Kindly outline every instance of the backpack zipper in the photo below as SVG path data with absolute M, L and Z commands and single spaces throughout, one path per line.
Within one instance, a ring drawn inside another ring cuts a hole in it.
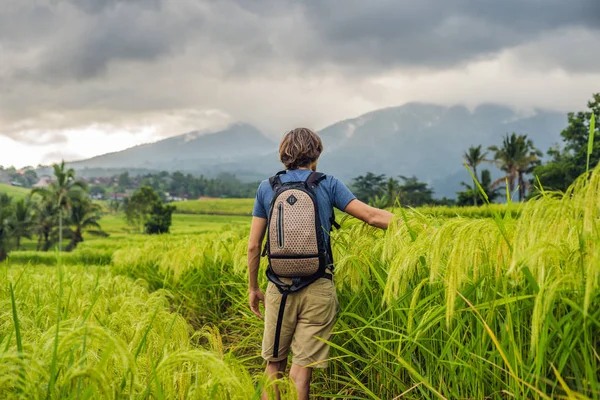
M 277 231 L 278 245 L 279 249 L 284 247 L 284 243 L 283 222 L 283 204 L 281 201 L 278 205 L 278 210 Z

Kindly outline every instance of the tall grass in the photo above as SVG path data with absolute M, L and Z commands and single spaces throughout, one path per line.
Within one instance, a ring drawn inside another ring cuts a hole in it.
M 141 281 L 136 282 L 124 277 L 112 277 L 104 268 L 87 269 L 72 267 L 60 274 L 59 269 L 46 267 L 10 268 L 3 267 L 5 279 L 0 287 L 0 310 L 5 310 L 0 316 L 0 398 L 109 398 L 157 398 L 164 399 L 195 398 L 252 399 L 257 395 L 252 378 L 240 364 L 222 349 L 219 336 L 213 331 L 206 330 L 195 333 L 180 315 L 170 312 L 169 293 L 162 291 L 148 292 Z
M 600 398 L 600 196 L 600 167 L 578 180 L 565 195 L 543 191 L 541 198 L 519 205 L 489 206 L 484 216 L 476 210 L 396 210 L 397 218 L 385 233 L 346 217 L 342 230 L 333 234 L 340 313 L 331 339 L 332 359 L 326 371 L 316 371 L 314 394 L 318 398 L 371 399 Z M 58 298 L 60 279 L 54 269 L 9 267 L 5 281 L 13 284 L 15 298 L 11 303 L 9 283 L 0 289 L 0 310 L 15 310 L 0 314 L 0 368 L 8 372 L 0 377 L 0 394 L 42 396 L 60 397 L 251 398 L 257 395 L 263 363 L 259 356 L 262 324 L 247 308 L 246 251 L 248 228 L 237 228 L 221 232 L 128 239 L 115 246 L 109 239 L 81 248 L 101 255 L 114 250 L 111 265 L 112 277 L 101 267 L 65 267 L 62 299 Z M 55 376 L 48 373 L 54 358 Z M 50 377 L 55 382 L 49 392 Z M 16 336 L 22 339 L 20 351 Z
M 519 206 L 518 212 L 491 213 L 490 218 L 436 216 L 419 210 L 402 212 L 387 232 L 381 232 L 352 220 L 344 220 L 344 228 L 333 236 L 336 262 L 336 278 L 341 308 L 332 340 L 332 361 L 328 371 L 318 375 L 316 393 L 322 397 L 339 398 L 478 398 L 540 398 L 577 397 L 600 398 L 600 358 L 596 350 L 600 345 L 600 238 L 599 234 L 600 172 L 598 168 L 588 178 L 582 178 L 564 195 L 546 192 L 538 199 Z M 262 368 L 258 353 L 262 326 L 247 310 L 245 271 L 245 234 L 232 232 L 177 240 L 151 240 L 139 248 L 121 249 L 113 258 L 113 271 L 148 280 L 152 288 L 168 288 L 185 315 L 199 326 L 206 323 L 217 324 L 223 334 L 224 344 L 254 372 Z

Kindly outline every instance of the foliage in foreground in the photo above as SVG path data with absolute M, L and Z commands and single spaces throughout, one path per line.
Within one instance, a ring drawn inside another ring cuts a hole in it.
M 207 329 L 194 334 L 185 320 L 179 314 L 169 312 L 169 293 L 159 290 L 151 294 L 140 284 L 123 277 L 113 277 L 103 268 L 85 269 L 74 267 L 65 271 L 41 267 L 23 269 L 2 267 L 3 283 L 0 287 L 0 359 L 0 398 L 138 398 L 249 399 L 255 397 L 254 381 L 240 364 L 223 351 L 218 331 Z
M 509 212 L 490 218 L 442 218 L 412 211 L 400 211 L 399 220 L 406 220 L 384 233 L 350 220 L 345 221 L 344 228 L 335 235 L 336 277 L 341 309 L 332 342 L 334 360 L 326 373 L 317 380 L 316 394 L 349 398 L 393 398 L 403 393 L 406 398 L 480 398 L 500 396 L 543 399 L 581 396 L 600 398 L 600 359 L 596 350 L 600 345 L 600 233 L 599 229 L 600 171 L 598 167 L 589 180 L 582 178 L 564 195 L 546 193 L 543 198 L 520 205 L 518 219 Z M 217 324 L 222 333 L 226 348 L 246 360 L 249 367 L 259 371 L 262 362 L 258 358 L 262 324 L 247 311 L 245 272 L 245 237 L 232 233 L 179 240 L 147 242 L 139 248 L 119 250 L 113 258 L 114 271 L 146 279 L 154 289 L 169 288 L 174 294 L 174 301 L 195 325 Z
M 403 397 L 412 399 L 457 398 L 600 398 L 600 360 L 596 349 L 600 347 L 600 166 L 588 179 L 582 178 L 564 195 L 547 193 L 540 199 L 518 205 L 518 218 L 496 206 L 489 207 L 492 218 L 446 217 L 418 210 L 399 210 L 398 222 L 385 233 L 346 218 L 341 231 L 334 234 L 337 285 L 341 309 L 332 339 L 332 361 L 326 373 L 317 373 L 314 395 L 326 397 L 371 399 Z M 192 236 L 163 236 L 130 243 L 113 254 L 112 272 L 144 279 L 151 291 L 170 291 L 170 302 L 197 330 L 209 325 L 218 327 L 226 360 L 240 359 L 251 375 L 259 377 L 263 366 L 259 351 L 262 323 L 248 311 L 246 287 L 246 230 Z M 234 374 L 251 391 L 256 379 L 238 377 L 248 373 L 243 368 Z M 166 393 L 176 393 L 177 380 L 160 380 Z M 34 291 L 36 310 L 49 302 Z M 110 379 L 118 381 L 127 374 L 117 368 Z M 10 313 L 1 325 L 14 330 Z M 18 368 L 6 376 L 18 377 Z M 13 352 L 17 346 L 11 338 Z
M 568 117 L 568 125 L 561 133 L 562 145 L 553 147 L 547 151 L 550 161 L 533 169 L 533 175 L 539 178 L 545 188 L 556 190 L 565 190 L 579 176 L 600 162 L 600 140 L 594 140 L 594 135 L 598 136 L 600 130 L 600 93 L 595 93 L 587 104 L 588 108 L 585 112 L 569 112 Z

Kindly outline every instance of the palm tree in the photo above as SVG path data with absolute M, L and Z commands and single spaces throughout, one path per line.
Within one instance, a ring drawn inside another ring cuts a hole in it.
M 534 147 L 532 140 L 525 140 L 525 147 L 524 154 L 517 164 L 519 192 L 519 201 L 521 201 L 525 198 L 526 192 L 529 188 L 530 184 L 525 178 L 525 175 L 533 172 L 535 167 L 541 164 L 540 158 L 543 154 L 541 151 Z
M 487 201 L 491 203 L 500 196 L 500 188 L 492 186 L 493 184 L 490 171 L 487 169 L 482 170 L 479 185 L 487 197 Z M 474 193 L 474 195 L 478 197 L 482 197 L 482 201 L 484 201 L 483 195 L 480 193 L 480 189 L 475 185 L 472 186 L 464 182 L 461 182 L 461 185 L 467 189 L 467 193 Z
M 491 145 L 488 149 L 494 153 L 494 161 L 497 167 L 507 174 L 492 184 L 494 187 L 508 179 L 508 185 L 511 195 L 514 191 L 516 182 L 519 186 L 519 202 L 524 198 L 527 184 L 524 179 L 524 175 L 532 170 L 534 166 L 538 164 L 541 153 L 533 144 L 532 140 L 528 139 L 526 135 L 519 135 L 512 133 L 509 137 L 508 133 L 503 139 L 503 143 L 501 147 Z
M 75 179 L 75 172 L 73 168 L 66 169 L 64 160 L 59 164 L 53 164 L 56 181 L 51 183 L 48 189 L 34 189 L 33 193 L 40 193 L 45 199 L 49 199 L 54 202 L 57 207 L 59 224 L 58 234 L 59 238 L 59 250 L 62 250 L 63 224 L 64 214 L 68 212 L 74 199 L 83 191 L 87 191 L 87 183 Z
M 13 235 L 16 241 L 16 249 L 20 251 L 21 245 L 21 238 L 23 237 L 31 239 L 33 223 L 32 214 L 32 206 L 31 197 L 27 197 L 26 199 L 21 199 L 16 202 L 14 207 L 13 230 Z
M 79 243 L 84 241 L 83 236 L 83 231 L 87 230 L 88 233 L 100 236 L 109 236 L 104 232 L 102 231 L 98 222 L 101 218 L 101 207 L 97 204 L 92 203 L 90 200 L 83 196 L 73 201 L 71 206 L 70 223 L 72 225 L 73 229 L 71 236 L 71 241 L 67 247 L 67 251 L 73 250 Z M 96 230 L 91 230 L 88 228 L 96 228 Z
M 385 197 L 387 199 L 385 207 L 393 207 L 395 204 L 399 194 L 399 188 L 400 186 L 399 181 L 391 177 L 386 181 L 386 187 L 385 185 L 386 190 Z
M 472 146 L 465 152 L 463 156 L 466 163 L 472 170 L 475 177 L 477 177 L 477 166 L 486 160 L 487 152 L 482 152 L 482 146 L 480 145 L 478 146 Z M 478 196 L 476 191 L 473 198 L 474 205 L 477 206 L 477 200 Z
M 56 225 L 58 210 L 57 205 L 49 198 L 42 198 L 41 200 L 35 203 L 35 208 L 34 212 L 35 218 L 34 233 L 38 236 L 38 240 L 36 250 L 48 251 L 50 248 L 57 235 Z

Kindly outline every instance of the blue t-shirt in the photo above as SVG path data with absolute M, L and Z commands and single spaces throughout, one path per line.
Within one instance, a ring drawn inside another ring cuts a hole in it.
M 347 205 L 356 198 L 352 192 L 340 181 L 331 175 L 326 175 L 326 178 L 320 182 L 315 190 L 318 206 L 321 225 L 324 230 L 326 242 L 329 240 L 329 232 L 331 228 L 332 206 L 344 211 Z M 268 219 L 270 204 L 274 194 L 268 179 L 261 182 L 257 192 L 252 215 L 261 218 Z M 296 181 L 306 181 L 312 171 L 308 170 L 288 170 L 285 174 L 280 175 L 281 183 Z

